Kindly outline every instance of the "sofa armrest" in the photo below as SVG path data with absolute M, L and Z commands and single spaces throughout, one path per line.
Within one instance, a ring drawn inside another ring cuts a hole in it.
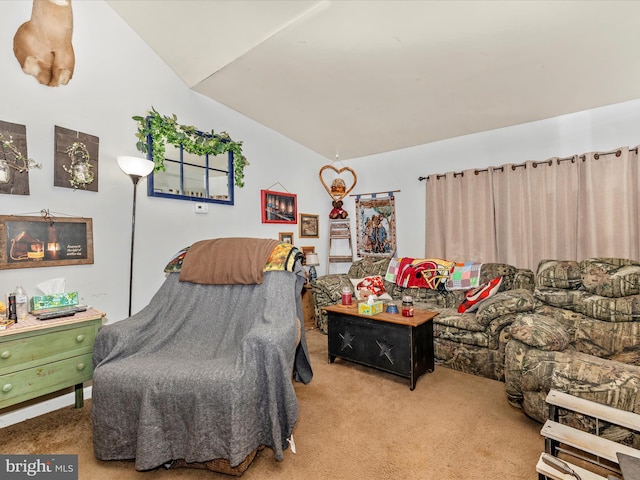
M 310 283 L 316 308 L 321 308 L 325 306 L 333 305 L 341 300 L 342 288 L 347 287 L 352 290 L 353 286 L 349 278 L 346 274 L 329 274 L 318 278 Z
M 511 337 L 527 345 L 540 350 L 553 351 L 561 351 L 566 349 L 570 342 L 570 336 L 566 329 L 556 320 L 550 317 L 533 313 L 523 313 L 518 315 L 517 319 L 511 324 L 510 331 Z
M 322 308 L 326 306 L 334 305 L 341 301 L 342 289 L 347 286 L 351 291 L 353 286 L 347 274 L 329 274 L 318 278 L 310 283 L 312 290 L 316 319 L 319 330 L 326 335 L 327 331 L 327 321 L 328 317 L 326 312 Z

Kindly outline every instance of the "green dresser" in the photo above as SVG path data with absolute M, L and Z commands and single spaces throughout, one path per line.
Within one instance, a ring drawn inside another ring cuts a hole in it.
M 97 332 L 103 321 L 104 313 L 92 309 L 84 312 L 80 312 L 71 317 L 40 321 L 29 315 L 27 319 L 0 332 L 0 409 L 59 390 L 75 386 L 75 404 L 78 409 L 83 406 L 83 382 L 91 380 L 93 371 L 92 360 L 93 345 Z

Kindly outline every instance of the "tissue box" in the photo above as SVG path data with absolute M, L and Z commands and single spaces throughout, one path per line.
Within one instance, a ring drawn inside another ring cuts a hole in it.
M 69 306 L 74 306 L 78 304 L 78 292 L 67 292 L 63 293 L 40 296 L 32 296 L 30 299 L 30 311 L 34 312 L 45 309 Z
M 371 316 L 383 312 L 383 301 L 376 301 L 371 304 L 367 304 L 366 302 L 360 303 L 358 305 L 358 313 L 362 315 L 367 315 Z

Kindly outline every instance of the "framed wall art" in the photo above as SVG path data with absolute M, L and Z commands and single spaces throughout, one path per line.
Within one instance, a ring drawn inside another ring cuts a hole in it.
M 297 195 L 289 193 L 266 190 L 261 190 L 261 201 L 262 223 L 286 223 L 295 224 L 297 221 Z
M 304 214 L 300 213 L 300 238 L 319 238 L 319 216 L 312 214 Z
M 68 265 L 94 264 L 92 226 L 92 219 L 67 217 L 61 220 L 45 217 L 0 215 L 0 270 Z
M 293 232 L 279 232 L 279 241 L 291 244 L 293 244 Z

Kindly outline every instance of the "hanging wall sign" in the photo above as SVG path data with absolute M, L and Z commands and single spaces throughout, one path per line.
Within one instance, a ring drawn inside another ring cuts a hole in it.
M 99 137 L 61 127 L 55 125 L 54 186 L 98 192 L 98 169 Z
M 94 264 L 92 226 L 92 219 L 66 217 L 60 220 L 51 218 L 27 216 L 0 216 L 0 270 L 6 269 L 29 268 L 68 265 Z
M 28 158 L 27 151 L 27 145 L 26 126 L 2 121 L 0 121 L 0 193 L 18 195 L 29 195 L 29 169 L 34 168 L 41 168 L 34 161 Z

